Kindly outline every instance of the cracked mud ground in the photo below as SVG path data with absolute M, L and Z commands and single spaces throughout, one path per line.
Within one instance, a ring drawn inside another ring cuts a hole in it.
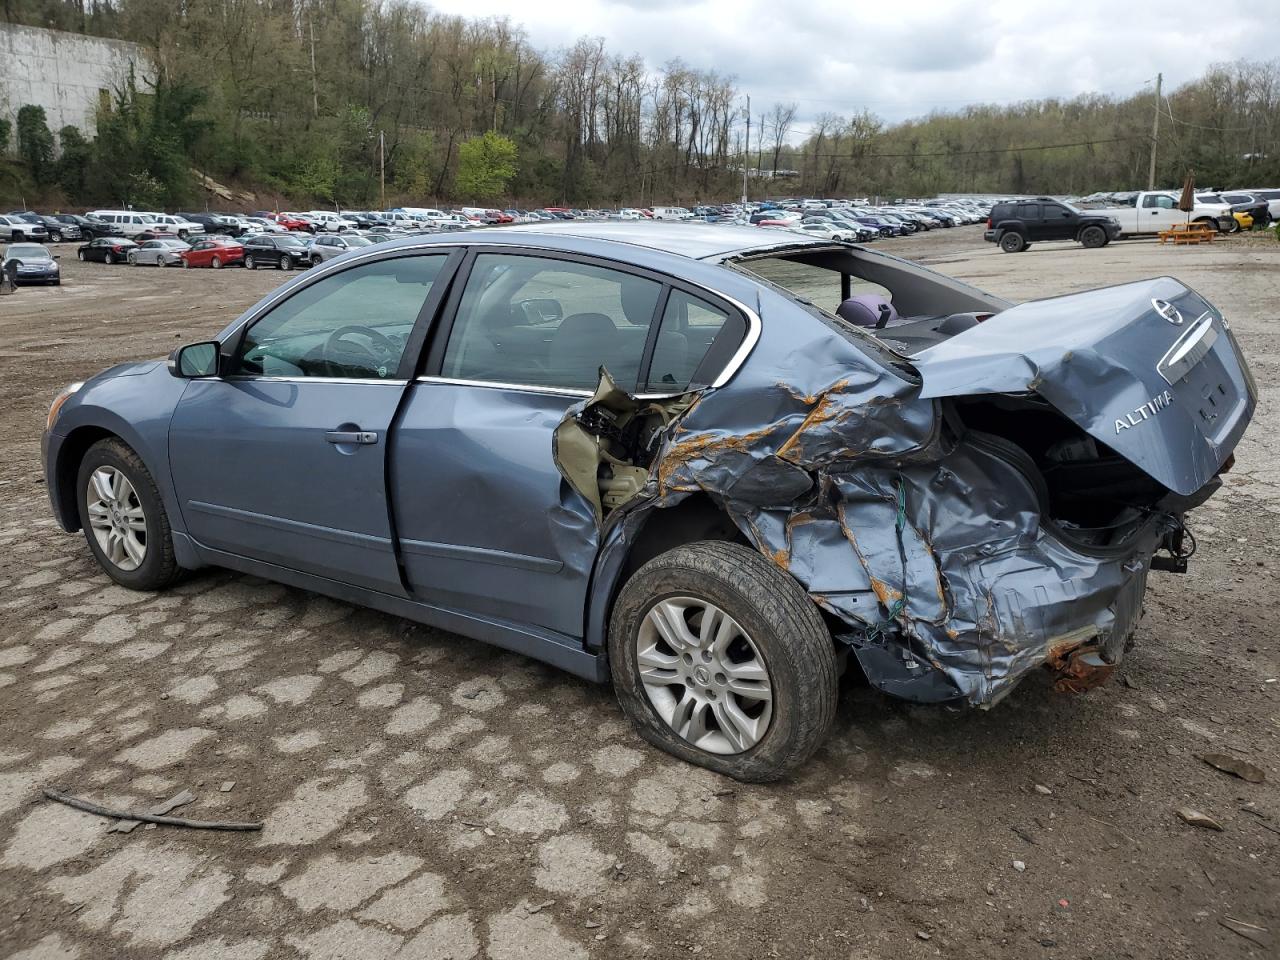
M 832 738 L 794 782 L 760 788 L 725 781 L 656 752 L 633 736 L 607 690 L 465 639 L 243 576 L 207 570 L 160 596 L 115 588 L 93 563 L 83 541 L 54 527 L 40 477 L 38 438 L 54 390 L 117 361 L 163 355 L 178 343 L 207 337 L 287 276 L 276 272 L 158 270 L 75 263 L 73 245 L 62 246 L 65 286 L 0 299 L 0 492 L 0 957 L 213 959 L 430 958 L 776 957 L 1187 958 L 1275 957 L 1280 932 L 1280 682 L 1277 599 L 1280 453 L 1280 244 L 1257 237 L 1180 250 L 1132 241 L 1097 250 L 1043 243 L 1020 255 L 1000 255 L 976 227 L 936 232 L 886 247 L 1017 301 L 1167 273 L 1189 282 L 1226 312 L 1252 363 L 1263 401 L 1221 494 L 1191 518 L 1201 546 L 1189 576 L 1155 575 L 1136 649 L 1111 684 L 1079 698 L 1057 694 L 1035 677 L 993 711 L 956 714 L 894 702 L 846 680 Z M 40 786 L 55 785 L 113 807 L 146 808 L 188 787 L 198 800 L 174 813 L 202 819 L 264 819 L 262 834 L 220 834 L 163 828 L 108 833 L 108 821 L 38 799 Z M 1197 759 L 1207 751 L 1245 756 L 1267 771 L 1263 785 L 1231 778 Z M 1222 833 L 1187 826 L 1173 811 L 1188 805 L 1220 821 Z M 1269 948 L 1221 925 L 1225 917 L 1268 928 Z

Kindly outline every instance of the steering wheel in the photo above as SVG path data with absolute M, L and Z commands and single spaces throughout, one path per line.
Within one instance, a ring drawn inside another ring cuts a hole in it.
M 389 366 L 396 355 L 396 347 L 388 337 L 369 327 L 358 325 L 345 325 L 333 331 L 325 342 L 322 352 L 324 362 L 336 367 L 367 366 L 382 376 L 387 376 Z M 358 335 L 368 338 L 370 346 L 345 338 L 349 335 Z

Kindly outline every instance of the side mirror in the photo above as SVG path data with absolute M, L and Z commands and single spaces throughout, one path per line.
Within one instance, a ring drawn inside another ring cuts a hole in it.
M 219 372 L 220 346 L 218 342 L 212 341 L 186 345 L 175 349 L 168 358 L 167 365 L 169 372 L 175 377 L 185 379 L 217 376 Z

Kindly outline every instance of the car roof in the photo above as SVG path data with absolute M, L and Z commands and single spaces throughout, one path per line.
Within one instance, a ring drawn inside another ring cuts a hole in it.
M 632 245 L 688 258 L 716 262 L 743 255 L 804 246 L 830 246 L 829 241 L 809 240 L 796 234 L 782 235 L 755 227 L 678 222 L 615 222 L 561 221 L 505 227 L 494 233 L 550 236 L 601 241 Z

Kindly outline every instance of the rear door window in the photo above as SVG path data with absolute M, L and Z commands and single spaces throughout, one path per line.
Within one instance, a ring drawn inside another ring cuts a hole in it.
M 476 257 L 445 347 L 441 370 L 442 376 L 467 380 L 594 391 L 602 365 L 622 388 L 635 392 L 650 327 L 662 287 L 657 281 L 613 269 L 574 261 L 509 254 L 481 254 Z
M 1036 220 L 1040 218 L 1040 204 L 1030 203 L 1028 204 L 1019 204 L 1017 208 L 1018 212 L 1018 218 L 1026 220 Z

